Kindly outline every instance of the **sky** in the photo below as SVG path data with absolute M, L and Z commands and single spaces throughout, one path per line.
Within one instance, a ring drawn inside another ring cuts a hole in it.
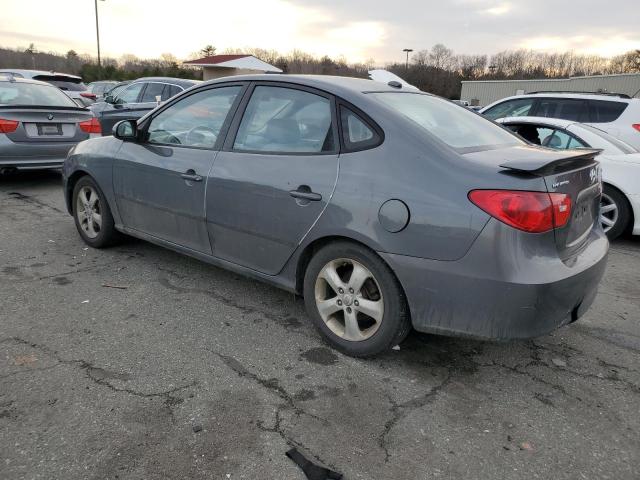
M 171 53 L 182 60 L 208 44 L 214 45 L 220 52 L 227 48 L 257 47 L 277 50 L 284 53 L 297 49 L 316 55 L 343 56 L 351 63 L 374 59 L 378 65 L 404 59 L 402 48 L 427 49 L 437 43 L 443 43 L 457 53 L 495 53 L 502 50 L 524 48 L 549 52 L 573 50 L 577 52 L 612 56 L 633 49 L 640 49 L 640 11 L 635 0 L 500 0 L 224 0 L 99 0 L 99 11 L 102 55 L 118 58 L 125 53 L 144 58 L 158 57 L 164 53 Z M 25 47 L 33 42 L 39 51 L 65 52 L 70 49 L 96 55 L 94 0 L 0 0 L 0 47 Z

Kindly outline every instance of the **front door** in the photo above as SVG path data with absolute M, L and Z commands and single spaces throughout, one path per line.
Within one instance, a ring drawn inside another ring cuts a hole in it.
M 205 222 L 205 192 L 208 176 L 213 164 L 229 112 L 237 105 L 244 86 L 237 84 L 197 91 L 169 105 L 152 118 L 144 128 L 139 142 L 124 142 L 114 163 L 113 178 L 117 205 L 124 226 L 202 253 L 212 254 Z
M 278 273 L 321 214 L 329 201 L 337 179 L 338 163 L 338 145 L 336 129 L 334 101 L 329 95 L 307 89 L 258 84 L 253 91 L 242 116 L 235 119 L 222 152 L 218 153 L 207 187 L 207 220 L 214 256 L 271 275 Z

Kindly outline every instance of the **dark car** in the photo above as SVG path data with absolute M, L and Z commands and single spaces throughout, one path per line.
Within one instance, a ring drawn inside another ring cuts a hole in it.
M 136 120 L 166 100 L 199 83 L 200 81 L 166 77 L 144 77 L 131 82 L 125 87 L 114 93 L 109 92 L 102 101 L 90 107 L 101 123 L 103 135 L 111 135 L 113 125 L 119 121 L 126 119 Z
M 331 344 L 347 354 L 366 357 L 399 344 L 412 326 L 423 332 L 500 339 L 535 337 L 578 319 L 591 305 L 605 267 L 609 243 L 597 219 L 602 185 L 595 150 L 557 151 L 531 146 L 510 132 L 483 117 L 440 98 L 401 87 L 398 83 L 380 84 L 370 80 L 321 76 L 285 76 L 256 75 L 213 80 L 183 93 L 138 120 L 118 123 L 114 136 L 81 143 L 70 154 L 64 166 L 64 195 L 83 241 L 94 247 L 105 247 L 125 233 L 268 282 L 304 296 L 309 315 Z
M 17 169 L 60 168 L 69 150 L 79 142 L 100 135 L 99 124 L 90 111 L 78 105 L 60 90 L 48 83 L 0 74 L 0 171 L 8 171 Z

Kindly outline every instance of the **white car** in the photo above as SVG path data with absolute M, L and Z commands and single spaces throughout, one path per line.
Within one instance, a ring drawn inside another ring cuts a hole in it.
M 600 129 L 640 150 L 640 99 L 622 95 L 606 94 L 564 93 L 533 93 L 504 98 L 481 109 L 480 113 L 494 120 L 507 117 L 533 116 L 537 117 L 556 118 L 584 123 Z
M 630 229 L 634 235 L 640 235 L 640 153 L 636 148 L 613 137 L 607 133 L 592 126 L 571 121 L 541 117 L 509 117 L 497 120 L 531 143 L 554 149 L 569 149 L 592 148 L 601 150 L 601 154 L 597 157 L 602 166 L 604 188 L 601 204 L 600 220 L 605 231 L 611 240 Z

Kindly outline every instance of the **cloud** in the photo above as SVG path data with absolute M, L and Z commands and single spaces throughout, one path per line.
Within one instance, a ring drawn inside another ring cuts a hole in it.
M 593 35 L 587 34 L 583 35 L 563 36 L 538 36 L 525 39 L 519 43 L 518 47 L 531 50 L 550 52 L 573 51 L 586 54 L 591 54 L 608 57 L 640 47 L 640 35 L 634 32 L 633 34 L 618 34 L 604 33 L 601 35 Z
M 499 16 L 503 15 L 511 11 L 512 7 L 510 3 L 501 3 L 501 4 L 482 10 L 482 12 L 490 15 Z

